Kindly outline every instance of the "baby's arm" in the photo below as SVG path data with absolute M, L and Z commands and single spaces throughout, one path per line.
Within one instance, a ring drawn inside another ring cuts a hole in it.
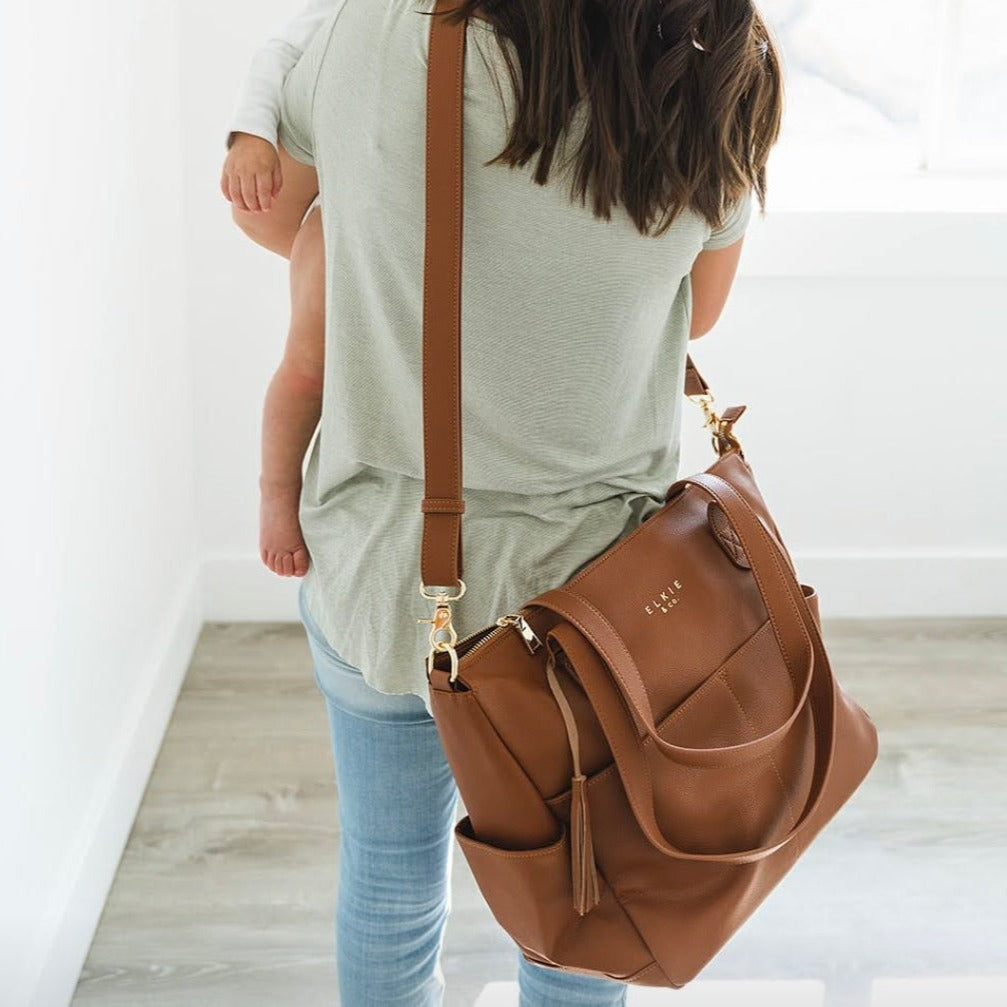
M 225 145 L 228 151 L 220 182 L 223 195 L 239 209 L 250 211 L 268 210 L 283 183 L 277 145 L 281 90 L 286 76 L 299 59 L 311 39 L 328 17 L 341 7 L 345 0 L 309 0 L 307 6 L 256 52 L 252 60 L 229 124 Z
M 238 132 L 265 139 L 275 147 L 280 113 L 280 93 L 284 79 L 300 57 L 310 40 L 322 24 L 346 0 L 309 0 L 305 8 L 255 53 L 230 122 L 230 128 L 224 144 L 230 150 Z

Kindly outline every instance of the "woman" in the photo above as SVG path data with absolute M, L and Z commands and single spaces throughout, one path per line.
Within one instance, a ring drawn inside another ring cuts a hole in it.
M 459 637 L 478 630 L 541 591 L 558 586 L 656 510 L 677 473 L 684 362 L 689 340 L 707 333 L 720 315 L 735 273 L 754 193 L 764 211 L 766 159 L 779 131 L 782 97 L 777 52 L 748 0 L 464 0 L 457 7 L 470 17 L 465 67 L 465 209 L 462 307 L 466 593 L 453 607 Z M 282 84 L 278 156 L 282 182 L 267 211 L 234 207 L 235 218 L 256 240 L 287 255 L 318 188 L 325 243 L 325 323 L 322 350 L 297 326 L 286 353 L 307 388 L 320 388 L 320 426 L 299 491 L 299 519 L 310 561 L 300 587 L 301 610 L 330 720 L 340 802 L 340 881 L 336 921 L 340 992 L 344 1004 L 429 1006 L 444 1001 L 440 953 L 448 912 L 457 792 L 430 709 L 425 672 L 428 606 L 418 591 L 423 489 L 421 354 L 423 278 L 426 56 L 432 0 L 345 0 L 325 19 Z M 521 1007 L 624 1004 L 627 986 L 606 977 L 550 970 L 518 955 Z M 314 404 L 287 393 L 289 443 L 306 450 Z M 225 191 L 250 189 L 226 169 Z

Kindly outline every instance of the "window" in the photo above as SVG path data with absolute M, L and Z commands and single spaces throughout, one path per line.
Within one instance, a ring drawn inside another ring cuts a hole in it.
M 863 173 L 944 175 L 970 173 L 1001 175 L 1007 166 L 1007 2 L 995 0 L 760 0 L 759 6 L 782 52 L 785 95 L 783 131 L 772 162 L 794 168 L 809 162 Z

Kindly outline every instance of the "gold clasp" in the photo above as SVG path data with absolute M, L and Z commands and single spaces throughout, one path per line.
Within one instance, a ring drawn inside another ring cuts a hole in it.
M 687 396 L 699 404 L 703 411 L 705 418 L 704 426 L 711 430 L 711 438 L 714 449 L 719 457 L 726 452 L 721 448 L 725 442 L 741 451 L 741 443 L 731 429 L 731 423 L 724 420 L 711 406 L 714 397 L 711 392 Z
M 420 579 L 420 592 L 423 597 L 436 601 L 434 613 L 430 618 L 418 618 L 417 623 L 431 623 L 431 628 L 429 636 L 430 650 L 427 657 L 427 678 L 431 675 L 434 668 L 434 653 L 447 651 L 450 655 L 451 669 L 449 680 L 453 682 L 458 676 L 458 658 L 455 646 L 458 640 L 457 633 L 453 625 L 450 602 L 461 598 L 465 592 L 465 582 L 459 578 L 460 588 L 456 594 L 450 595 L 442 588 L 431 594 Z

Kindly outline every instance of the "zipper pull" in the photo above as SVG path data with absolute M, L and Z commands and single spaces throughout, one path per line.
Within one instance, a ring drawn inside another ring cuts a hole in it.
M 512 625 L 517 628 L 530 652 L 534 654 L 542 646 L 542 642 L 524 616 L 520 613 L 509 613 L 497 619 L 497 624 L 501 626 Z

